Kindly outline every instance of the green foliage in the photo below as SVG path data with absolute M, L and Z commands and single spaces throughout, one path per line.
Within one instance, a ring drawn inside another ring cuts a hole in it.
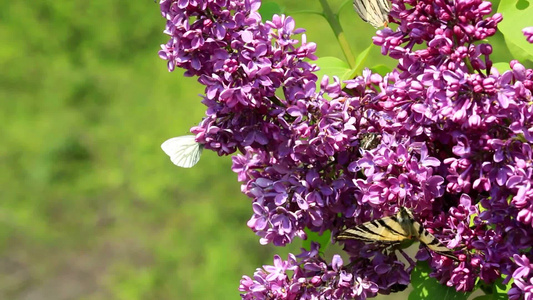
M 512 288 L 513 278 L 506 284 L 508 285 L 503 284 L 504 278 L 507 276 L 503 275 L 502 277 L 495 282 L 489 285 L 482 282 L 482 281 L 478 282 L 477 287 L 486 294 L 473 298 L 473 300 L 501 300 L 508 299 L 507 292 Z
M 371 50 L 375 47 L 371 44 L 356 57 L 356 64 L 353 70 L 353 72 L 349 78 L 354 78 L 357 76 L 362 74 L 362 70 L 366 67 L 366 63 Z
M 331 238 L 331 232 L 327 231 L 319 235 L 318 233 L 310 231 L 310 230 L 306 228 L 305 231 L 307 235 L 307 239 L 302 241 L 302 247 L 307 250 L 310 250 L 312 241 L 313 242 L 317 242 L 320 246 L 319 250 L 322 254 L 325 251 L 330 244 Z
M 496 294 L 484 295 L 473 298 L 473 300 L 504 300 L 508 299 L 508 295 L 505 293 L 503 294 Z
M 510 69 L 509 62 L 498 62 L 500 63 L 495 63 L 494 62 L 493 67 L 497 69 L 500 74 L 504 73 L 504 72 L 509 70 Z
M 408 300 L 434 299 L 438 294 L 438 298 L 444 300 L 467 300 L 469 293 L 463 293 L 457 292 L 454 288 L 445 286 L 441 284 L 435 279 L 430 277 L 429 274 L 431 270 L 426 262 L 422 262 L 418 261 L 411 275 L 411 283 L 413 287 L 413 291 L 409 295 Z
M 514 281 L 514 280 L 512 277 L 507 284 L 502 283 L 507 276 L 506 275 L 502 275 L 502 278 L 501 278 L 494 283 L 494 292 L 492 293 L 496 294 L 500 293 L 501 294 L 507 294 L 507 293 L 511 288 Z
M 522 60 L 531 59 L 533 56 L 533 45 L 527 42 L 525 37 L 522 32 L 522 29 L 529 26 L 532 26 L 531 17 L 533 14 L 533 5 L 531 1 L 523 0 L 517 1 L 500 1 L 497 11 L 503 15 L 503 21 L 499 24 L 499 29 L 503 34 L 508 47 L 514 59 Z
M 284 13 L 282 8 L 278 3 L 274 2 L 267 2 L 262 4 L 259 10 L 259 12 L 264 20 L 270 20 L 274 14 L 280 15 Z
M 348 64 L 344 61 L 335 57 L 324 57 L 316 60 L 315 62 L 321 69 L 315 73 L 319 79 L 317 82 L 317 89 L 319 89 L 321 84 L 320 79 L 322 79 L 324 75 L 328 76 L 331 83 L 333 80 L 333 76 L 337 76 L 341 81 L 349 79 L 349 77 L 352 72 Z
M 388 66 L 381 64 L 373 66 L 369 69 L 373 72 L 383 75 L 388 73 L 392 71 L 392 69 Z

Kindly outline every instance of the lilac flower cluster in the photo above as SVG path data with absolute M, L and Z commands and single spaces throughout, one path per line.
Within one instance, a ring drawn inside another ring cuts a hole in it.
M 289 124 L 283 117 L 288 114 L 284 108 L 314 94 L 317 67 L 304 62 L 305 58 L 316 59 L 314 53 L 316 44 L 303 41 L 299 47 L 293 46 L 301 41 L 291 38 L 303 30 L 294 28 L 294 19 L 276 16 L 273 20 L 263 24 L 257 10 L 260 6 L 259 0 L 236 1 L 161 1 L 162 14 L 167 20 L 166 33 L 173 37 L 159 52 L 161 58 L 168 60 L 168 69 L 173 70 L 176 66 L 186 69 L 185 76 L 199 76 L 199 82 L 206 86 L 205 95 L 202 102 L 207 106 L 206 117 L 199 126 L 191 131 L 197 135 L 197 141 L 203 144 L 206 149 L 214 150 L 220 155 L 231 154 L 238 149 L 245 153 L 244 147 L 264 149 L 279 148 L 280 138 L 284 143 L 288 142 L 284 132 Z M 284 99 L 276 98 L 275 91 L 283 88 L 285 95 Z M 282 120 L 283 124 L 275 124 Z
M 278 16 L 263 23 L 258 12 L 260 0 L 162 0 L 161 11 L 167 22 L 166 33 L 172 37 L 159 53 L 171 72 L 176 67 L 184 68 L 187 76 L 196 76 L 206 87 L 203 102 L 207 107 L 206 118 L 193 130 L 198 142 L 221 155 L 241 152 L 233 158 L 233 168 L 242 184 L 242 191 L 252 199 L 253 215 L 247 225 L 259 235 L 262 244 L 287 245 L 296 237 L 307 238 L 304 229 L 322 233 L 330 229 L 334 235 L 341 229 L 395 213 L 401 205 L 410 208 L 420 223 L 451 249 L 461 248 L 458 263 L 422 248 L 417 255 L 418 259 L 429 261 L 435 278 L 459 291 L 472 291 L 478 278 L 489 284 L 504 274 L 515 279 L 513 295 L 527 294 L 533 289 L 532 275 L 522 269 L 524 260 L 532 258 L 533 216 L 533 160 L 531 146 L 533 139 L 533 71 L 512 60 L 510 70 L 501 74 L 491 66 L 491 45 L 480 42 L 495 33 L 502 16 L 498 14 L 488 17 L 492 4 L 479 0 L 446 1 L 438 0 L 395 0 L 390 14 L 392 23 L 398 23 L 398 30 L 387 28 L 377 32 L 374 43 L 382 48 L 382 53 L 398 60 L 397 69 L 384 76 L 366 70 L 363 75 L 347 82 L 344 89 L 335 77 L 331 84 L 326 76 L 316 90 L 316 66 L 306 61 L 315 59 L 315 44 L 294 38 L 304 30 L 296 29 L 292 17 Z M 357 241 L 348 241 L 344 247 L 353 260 L 345 267 L 338 256 L 328 265 L 313 250 L 284 261 L 276 256 L 273 267 L 258 269 L 253 278 L 243 277 L 240 288 L 244 299 L 344 298 L 373 296 L 376 291 L 387 294 L 407 285 L 412 264 L 405 266 L 394 253 Z
M 333 257 L 331 264 L 327 264 L 319 255 L 318 244 L 313 243 L 310 251 L 304 251 L 298 256 L 299 262 L 294 255 L 290 254 L 288 260 L 284 262 L 277 254 L 274 259 L 274 266 L 265 266 L 256 270 L 253 279 L 247 276 L 243 276 L 239 289 L 243 293 L 243 299 L 340 299 L 364 299 L 375 296 L 378 290 L 376 283 L 370 282 L 345 270 L 342 258 L 338 254 Z

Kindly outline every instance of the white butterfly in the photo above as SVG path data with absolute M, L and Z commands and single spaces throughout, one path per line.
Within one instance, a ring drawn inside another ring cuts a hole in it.
M 390 11 L 391 7 L 389 0 L 354 0 L 353 4 L 356 11 L 362 20 L 369 23 L 376 28 L 381 27 L 386 25 L 388 20 L 388 15 Z
M 185 136 L 176 137 L 166 140 L 161 146 L 162 150 L 169 156 L 172 162 L 176 165 L 180 167 L 186 168 L 190 168 L 194 166 L 199 160 L 203 149 L 203 145 L 196 142 L 194 135 L 187 135 Z

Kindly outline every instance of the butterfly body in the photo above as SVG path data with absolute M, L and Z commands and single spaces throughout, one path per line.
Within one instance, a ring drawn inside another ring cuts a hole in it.
M 347 229 L 343 231 L 337 236 L 337 240 L 348 240 L 352 239 L 375 243 L 380 243 L 386 245 L 400 244 L 406 241 L 418 240 L 431 250 L 439 254 L 458 260 L 451 250 L 445 246 L 434 236 L 430 233 L 418 222 L 414 218 L 410 211 L 402 207 L 398 213 L 392 216 L 382 218 L 367 222 L 352 228 Z
M 199 160 L 203 149 L 203 145 L 196 142 L 194 135 L 187 135 L 185 136 L 176 137 L 166 140 L 161 146 L 162 150 L 169 156 L 172 162 L 176 165 L 180 167 L 186 168 L 190 168 L 194 166 Z

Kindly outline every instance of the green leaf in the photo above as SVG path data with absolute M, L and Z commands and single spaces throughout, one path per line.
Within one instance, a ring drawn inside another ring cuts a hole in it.
M 507 294 L 503 294 L 499 293 L 498 294 L 494 294 L 484 295 L 476 297 L 473 299 L 471 300 L 504 300 L 508 299 L 508 295 Z
M 377 65 L 370 68 L 371 71 L 375 73 L 381 74 L 382 76 L 386 74 L 391 72 L 392 70 L 391 68 L 385 65 L 379 64 L 381 65 Z
M 321 87 L 320 86 L 320 82 L 324 75 L 328 75 L 331 81 L 333 76 L 337 76 L 342 81 L 349 79 L 351 79 L 350 74 L 351 76 L 352 71 L 349 66 L 346 62 L 335 57 L 324 57 L 316 60 L 316 64 L 320 67 L 320 70 L 316 72 L 317 77 L 318 75 L 317 88 Z
M 363 70 L 365 66 L 364 64 L 366 61 L 368 57 L 373 45 L 371 44 L 356 57 L 355 65 L 353 69 L 352 68 L 352 73 L 350 74 L 349 79 L 355 78 L 358 75 L 362 74 L 362 70 Z
M 347 79 L 352 79 L 356 77 L 357 75 L 361 75 L 363 70 L 366 66 L 364 64 L 366 61 L 370 53 L 373 48 L 373 44 L 371 44 L 357 56 L 355 66 L 351 71 L 351 72 L 347 77 Z M 372 72 L 384 75 L 392 71 L 389 67 L 381 64 L 369 68 Z
M 318 89 L 320 86 L 320 82 L 324 75 L 328 75 L 331 81 L 333 76 L 338 76 L 341 82 L 354 78 L 358 75 L 361 75 L 364 68 L 364 64 L 369 54 L 372 49 L 372 45 L 371 45 L 363 51 L 357 56 L 356 61 L 356 65 L 353 69 L 344 61 L 335 57 L 324 57 L 317 59 L 315 63 L 321 68 L 316 74 L 318 76 L 317 87 Z M 391 69 L 384 65 L 378 65 L 370 68 L 374 73 L 378 73 L 383 75 L 391 71 Z M 340 85 L 344 88 L 344 83 Z
M 507 293 L 511 288 L 514 281 L 514 280 L 512 277 L 511 280 L 506 284 L 508 285 L 503 284 L 503 282 L 506 277 L 506 275 L 501 275 L 503 276 L 494 283 L 495 287 L 495 291 L 498 293 L 502 293 L 507 294 Z
M 431 270 L 426 262 L 419 261 L 416 266 L 411 275 L 411 282 L 413 286 L 413 291 L 409 295 L 408 299 L 411 300 L 431 299 L 454 300 L 466 300 L 470 293 L 462 293 L 458 292 L 453 288 L 442 285 L 434 278 L 428 277 Z
M 312 231 L 305 227 L 305 231 L 307 235 L 307 239 L 302 241 L 302 247 L 306 249 L 306 250 L 310 250 L 311 242 L 316 242 L 320 244 L 319 252 L 324 252 L 329 244 L 330 244 L 331 234 L 329 230 L 324 232 L 321 236 L 316 232 Z
M 268 2 L 266 3 L 262 3 L 261 7 L 259 8 L 259 12 L 261 15 L 263 20 L 270 20 L 274 14 L 278 14 L 279 15 L 283 13 L 283 8 L 278 4 L 275 2 Z
M 499 63 L 494 63 L 493 66 L 494 67 L 498 70 L 500 74 L 502 74 L 506 71 L 510 70 L 510 66 L 508 62 L 497 62 Z
M 533 60 L 533 44 L 528 43 L 522 32 L 522 29 L 529 26 L 532 26 L 531 17 L 533 14 L 533 4 L 531 1 L 523 0 L 517 1 L 501 1 L 497 11 L 503 15 L 503 21 L 497 26 L 504 36 L 508 47 L 515 59 L 522 60 L 527 60 L 525 59 Z

